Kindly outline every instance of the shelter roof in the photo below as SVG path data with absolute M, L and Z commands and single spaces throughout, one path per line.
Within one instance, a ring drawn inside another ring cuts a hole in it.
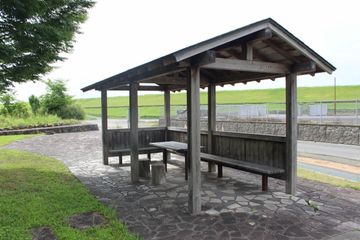
M 201 87 L 206 87 L 210 82 L 219 85 L 242 83 L 282 77 L 291 72 L 295 72 L 299 75 L 326 72 L 331 74 L 336 68 L 296 37 L 275 21 L 270 18 L 243 27 L 215 37 L 185 48 L 149 62 L 138 66 L 95 83 L 83 88 L 83 91 L 104 89 L 109 90 L 127 90 L 131 82 L 140 82 L 140 90 L 161 90 L 168 89 L 173 91 L 186 89 L 190 66 L 201 66 Z

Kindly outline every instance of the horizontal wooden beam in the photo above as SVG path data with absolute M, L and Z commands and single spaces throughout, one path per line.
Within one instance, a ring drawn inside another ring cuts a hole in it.
M 216 59 L 215 63 L 212 63 L 202 66 L 202 68 L 213 69 L 223 70 L 236 71 L 252 72 L 263 73 L 268 73 L 285 74 L 289 72 L 289 70 L 286 66 L 282 64 L 269 62 L 253 61 L 233 59 L 216 58 Z
M 138 88 L 139 91 L 164 91 L 164 88 L 160 86 L 141 86 L 141 84 Z M 124 86 L 118 86 L 107 90 L 130 90 L 130 89 L 129 85 L 122 85 Z
M 233 76 L 227 76 L 223 78 L 219 77 L 219 79 L 212 82 L 218 85 L 234 84 L 241 83 L 245 84 L 248 82 L 255 81 L 260 82 L 258 81 L 270 79 L 273 80 L 280 77 L 284 77 L 283 76 L 282 74 L 276 74 L 266 75 L 266 76 L 263 74 L 254 74 L 256 75 L 246 76 L 237 76 L 231 77 Z
M 293 73 L 299 74 L 303 74 L 314 73 L 316 70 L 316 66 L 315 62 L 311 61 L 306 63 L 301 63 L 293 65 L 291 69 Z
M 192 58 L 191 58 L 190 62 L 192 66 L 196 66 L 200 67 L 204 65 L 206 65 L 210 63 L 214 63 L 216 58 L 216 52 L 214 51 L 210 51 L 210 50 L 203 53 L 197 55 Z
M 180 67 L 180 64 L 176 63 L 178 64 L 173 64 L 166 66 L 161 67 L 153 70 L 138 74 L 139 75 L 133 74 L 127 75 L 125 74 L 120 77 L 112 79 L 112 81 L 104 85 L 100 87 L 104 89 L 109 89 L 126 84 L 130 83 L 131 82 L 144 82 L 154 78 L 165 76 L 173 73 L 180 72 L 186 70 L 186 68 L 184 67 Z M 97 88 L 94 89 L 98 90 Z

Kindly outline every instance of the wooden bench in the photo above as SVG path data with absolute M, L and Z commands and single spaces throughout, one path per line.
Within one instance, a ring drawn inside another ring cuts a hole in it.
M 129 148 L 126 148 L 122 149 L 112 149 L 108 150 L 109 156 L 118 156 L 119 158 L 119 163 L 121 166 L 122 162 L 122 156 L 126 155 L 130 155 L 131 151 Z M 148 159 L 151 160 L 151 153 L 156 153 L 161 152 L 163 151 L 159 149 L 160 148 L 148 146 L 150 147 L 142 147 L 138 149 L 139 154 L 146 154 L 148 155 Z
M 202 161 L 215 163 L 218 167 L 218 176 L 220 179 L 223 175 L 222 167 L 224 166 L 244 171 L 256 174 L 258 174 L 262 175 L 262 190 L 267 192 L 268 188 L 268 176 L 284 173 L 285 171 L 284 169 L 268 166 L 257 164 L 239 160 L 228 158 L 210 154 L 205 153 L 201 153 L 200 156 Z

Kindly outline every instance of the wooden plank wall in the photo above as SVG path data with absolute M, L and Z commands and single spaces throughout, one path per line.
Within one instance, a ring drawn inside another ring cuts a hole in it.
M 172 127 L 168 128 L 168 141 L 175 141 L 187 143 L 187 130 L 182 128 L 175 128 Z M 208 150 L 207 148 L 208 142 L 207 135 L 207 131 L 201 131 L 201 146 L 203 147 L 202 152 L 206 152 L 207 154 Z
M 222 132 L 214 131 L 214 141 L 213 152 L 212 154 L 254 163 L 286 169 L 285 160 L 286 162 L 286 141 L 285 137 L 262 135 L 245 134 L 230 132 Z M 169 128 L 168 132 L 169 140 L 174 141 L 187 142 L 187 138 L 186 129 L 174 128 Z M 201 145 L 204 146 L 203 152 L 207 152 L 207 131 L 201 131 Z M 276 176 L 275 177 L 280 179 L 284 179 L 287 173 Z
M 128 149 L 130 148 L 130 129 L 112 129 L 108 130 L 108 140 L 109 150 L 113 150 Z M 156 142 L 165 141 L 165 132 L 166 128 L 140 128 L 139 131 L 139 148 L 146 147 L 148 147 L 150 142 Z

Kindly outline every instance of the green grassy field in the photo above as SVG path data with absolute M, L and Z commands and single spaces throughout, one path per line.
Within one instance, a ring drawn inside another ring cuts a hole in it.
M 279 89 L 246 90 L 228 91 L 217 91 L 217 104 L 229 104 L 231 103 L 238 104 L 244 103 L 285 102 L 285 91 L 283 88 Z M 139 114 L 141 118 L 156 118 L 162 115 L 163 111 L 161 106 L 152 107 L 152 105 L 163 105 L 163 94 L 139 95 Z M 334 100 L 334 90 L 332 86 L 327 86 L 325 87 L 302 87 L 298 88 L 298 101 L 303 102 Z M 108 113 L 109 117 L 120 118 L 127 117 L 128 96 L 122 97 L 110 97 L 108 100 L 108 106 L 124 106 L 124 108 L 109 108 Z M 354 86 L 337 86 L 337 100 L 351 100 L 360 99 L 360 85 Z M 89 109 L 89 107 L 100 107 L 100 98 L 91 98 L 89 99 L 78 99 L 77 103 L 84 107 L 87 115 L 96 116 L 100 116 L 100 109 Z M 171 98 L 171 105 L 186 105 L 186 97 L 185 93 L 172 93 Z M 201 104 L 207 104 L 207 94 L 206 91 L 201 93 Z M 331 110 L 331 105 L 328 106 Z M 283 107 L 276 106 L 282 109 Z
M 76 240 L 103 239 L 113 240 L 122 239 L 137 239 L 134 235 L 130 234 L 124 226 L 117 220 L 115 211 L 108 208 L 96 200 L 96 199 L 70 172 L 64 164 L 55 159 L 35 154 L 12 150 L 0 149 L 0 239 L 13 239 L 32 240 L 30 230 L 35 227 L 46 226 L 51 228 L 57 237 L 57 239 L 72 239 Z M 107 226 L 101 227 L 97 227 L 86 230 L 77 230 L 70 227 L 66 220 L 72 215 L 90 211 L 97 211 L 104 215 L 108 220 Z M 0 146 L 7 144 L 12 141 L 21 139 L 28 136 L 16 135 L 18 136 L 0 136 Z

